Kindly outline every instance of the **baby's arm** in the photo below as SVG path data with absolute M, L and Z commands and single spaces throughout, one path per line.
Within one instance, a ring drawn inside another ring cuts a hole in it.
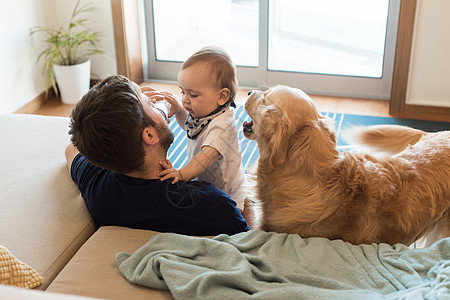
M 171 117 L 174 113 L 176 118 L 176 119 L 180 127 L 184 129 L 185 127 L 185 122 L 188 115 L 188 113 L 174 95 L 168 92 L 161 92 L 162 95 L 164 95 L 164 99 L 171 105 L 171 108 L 169 113 L 169 117 Z
M 161 177 L 161 181 L 171 178 L 175 179 L 171 182 L 173 184 L 181 180 L 186 181 L 193 179 L 202 173 L 219 157 L 220 153 L 216 150 L 209 146 L 204 146 L 200 152 L 194 156 L 192 160 L 184 167 L 178 170 L 172 167 L 169 161 L 164 162 L 160 162 L 160 165 L 164 167 L 164 170 L 157 175 Z

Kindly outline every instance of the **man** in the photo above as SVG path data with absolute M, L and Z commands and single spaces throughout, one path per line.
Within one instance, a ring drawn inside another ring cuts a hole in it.
M 136 84 L 121 76 L 110 76 L 94 87 L 85 95 L 72 111 L 69 133 L 73 142 L 66 147 L 66 158 L 71 177 L 78 186 L 88 209 L 97 226 L 113 225 L 167 232 L 173 232 L 192 235 L 202 235 L 233 234 L 250 229 L 233 200 L 226 194 L 212 185 L 202 182 L 179 182 L 172 185 L 170 180 L 162 182 L 157 174 L 163 170 L 162 166 L 166 161 L 167 151 L 173 141 L 173 134 L 168 127 L 166 121 L 158 111 L 151 99 L 144 95 Z

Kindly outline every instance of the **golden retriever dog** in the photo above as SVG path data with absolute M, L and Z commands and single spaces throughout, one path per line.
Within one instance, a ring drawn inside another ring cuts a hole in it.
M 303 237 L 325 237 L 331 239 L 340 239 L 355 244 L 367 243 L 410 244 L 439 225 L 441 229 L 435 235 L 435 239 L 450 235 L 450 131 L 428 133 L 407 127 L 390 125 L 355 128 L 351 133 L 354 139 L 383 151 L 398 153 L 378 158 L 367 154 L 348 152 L 338 153 L 333 120 L 320 114 L 310 97 L 301 90 L 284 86 L 277 86 L 264 91 L 252 91 L 246 100 L 245 109 L 252 120 L 243 124 L 244 136 L 258 142 L 260 157 L 254 173 L 256 199 L 261 203 L 261 229 L 274 232 L 296 233 Z

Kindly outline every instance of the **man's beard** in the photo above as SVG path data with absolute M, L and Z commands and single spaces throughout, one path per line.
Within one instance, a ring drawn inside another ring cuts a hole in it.
M 157 123 L 156 125 L 156 129 L 160 138 L 160 144 L 163 149 L 167 152 L 174 140 L 174 135 L 173 133 L 168 126 L 164 123 Z

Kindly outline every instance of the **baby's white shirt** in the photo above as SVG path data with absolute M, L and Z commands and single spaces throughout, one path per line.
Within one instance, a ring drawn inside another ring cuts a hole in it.
M 231 196 L 236 203 L 238 208 L 243 212 L 246 195 L 243 184 L 245 180 L 244 170 L 242 164 L 242 157 L 236 122 L 234 116 L 234 109 L 229 107 L 226 112 L 218 116 L 211 121 L 194 140 L 188 138 L 187 146 L 188 158 L 190 162 L 194 156 L 200 152 L 203 146 L 210 146 L 219 152 L 219 156 L 204 172 L 193 180 L 205 181 L 211 183 Z

